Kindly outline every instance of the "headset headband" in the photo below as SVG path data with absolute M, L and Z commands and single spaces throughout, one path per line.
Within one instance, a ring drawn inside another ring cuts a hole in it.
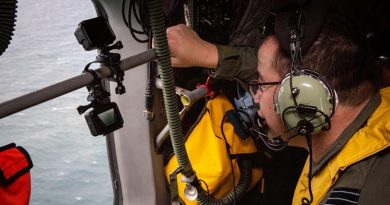
M 321 32 L 324 23 L 328 12 L 329 5 L 329 1 L 325 0 L 316 0 L 304 1 L 292 0 L 281 3 L 282 0 L 278 1 L 278 0 L 273 4 L 273 12 L 276 13 L 274 30 L 275 34 L 279 41 L 283 50 L 287 53 L 290 53 L 291 33 L 286 31 L 286 28 L 290 30 L 295 27 L 296 31 L 300 32 L 300 38 L 301 55 L 305 54 L 311 45 Z M 296 15 L 297 11 L 301 11 L 300 14 L 300 18 Z

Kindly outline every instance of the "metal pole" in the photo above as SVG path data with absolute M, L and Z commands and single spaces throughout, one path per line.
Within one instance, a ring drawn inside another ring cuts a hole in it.
M 11 100 L 0 103 L 0 119 L 7 116 L 47 101 L 68 93 L 90 84 L 93 80 L 93 75 L 87 72 L 60 82 L 22 96 L 17 97 Z M 152 49 L 147 51 L 140 53 L 122 60 L 121 59 L 120 66 L 121 70 L 125 71 L 150 61 L 156 59 L 156 54 L 154 49 Z M 103 66 L 95 70 L 97 76 L 101 79 L 109 77 L 111 75 L 111 71 L 107 66 Z

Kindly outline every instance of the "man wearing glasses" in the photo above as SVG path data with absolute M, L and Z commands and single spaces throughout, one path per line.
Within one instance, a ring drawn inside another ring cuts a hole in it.
M 314 70 L 322 75 L 329 83 L 331 92 L 335 91 L 331 99 L 333 112 L 324 116 L 331 121 L 317 131 L 298 132 L 307 136 L 310 154 L 295 189 L 293 204 L 388 204 L 388 198 L 390 187 L 390 176 L 385 168 L 390 166 L 390 126 L 388 118 L 390 114 L 390 88 L 379 90 L 379 82 L 374 63 L 366 46 L 366 40 L 347 19 L 338 14 L 329 14 L 318 34 L 303 53 L 302 63 L 303 68 Z M 281 113 L 285 111 L 280 109 L 278 96 L 282 87 L 281 83 L 286 75 L 292 72 L 292 63 L 288 43 L 280 36 L 268 36 L 259 48 L 257 66 L 258 78 L 248 84 L 249 89 L 255 100 L 260 106 L 258 113 L 264 119 L 264 123 L 268 128 L 268 137 L 282 136 L 286 141 L 291 136 Z M 312 115 L 320 110 L 315 106 L 295 103 L 295 108 L 298 115 Z M 212 62 L 209 67 L 216 67 L 218 63 L 218 56 L 204 56 L 205 63 Z M 310 96 L 317 93 L 300 93 L 290 89 L 291 100 L 303 95 L 310 100 Z M 291 81 L 299 78 L 290 76 Z M 250 75 L 252 79 L 257 75 Z M 214 46 L 207 49 L 216 49 Z M 303 138 L 299 136 L 294 138 Z
M 294 196 L 293 204 L 388 204 L 388 198 L 390 187 L 390 175 L 384 167 L 390 166 L 390 125 L 388 118 L 390 111 L 390 88 L 379 90 L 379 82 L 374 63 L 366 46 L 365 38 L 358 33 L 347 19 L 337 14 L 329 14 L 319 35 L 303 56 L 303 67 L 314 70 L 323 75 L 328 81 L 337 94 L 334 100 L 334 108 L 329 125 L 326 129 L 307 134 L 310 154 L 297 185 Z M 286 54 L 285 50 L 276 36 L 270 36 L 261 45 L 258 54 L 258 69 L 259 79 L 249 82 L 249 89 L 256 103 L 260 104 L 259 114 L 264 120 L 269 129 L 268 136 L 285 136 L 286 141 L 291 136 L 281 115 L 282 110 L 278 107 L 280 91 L 282 87 L 281 83 L 285 75 L 290 73 L 289 79 L 295 79 L 291 75 L 292 57 Z M 290 92 L 291 100 L 301 95 L 308 95 L 303 104 L 310 104 L 310 96 L 316 93 L 295 93 L 292 88 Z M 301 106 L 299 101 L 295 106 L 296 112 L 300 115 L 305 116 L 307 111 L 300 111 Z M 311 115 L 320 108 L 307 106 Z

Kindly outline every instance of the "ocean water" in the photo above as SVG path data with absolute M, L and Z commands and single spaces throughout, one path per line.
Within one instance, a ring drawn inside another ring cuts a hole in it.
M 76 106 L 87 104 L 87 91 L 84 87 L 78 90 L 4 118 L 0 120 L 0 146 L 13 142 L 23 147 L 30 153 L 34 166 L 31 171 L 32 179 L 32 186 L 31 205 L 68 205 L 81 204 L 85 205 L 112 204 L 113 197 L 104 136 L 92 137 L 83 117 L 77 113 Z M 80 74 L 86 64 L 95 59 L 96 51 L 84 51 L 77 41 L 73 34 L 79 22 L 96 16 L 92 2 L 88 0 L 34 0 L 32 1 L 19 1 L 15 34 L 8 49 L 0 58 L 0 102 L 6 101 Z

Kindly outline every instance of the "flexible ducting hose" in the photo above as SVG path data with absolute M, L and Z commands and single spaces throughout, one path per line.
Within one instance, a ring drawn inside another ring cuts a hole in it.
M 154 39 L 157 56 L 157 59 L 160 65 L 159 71 L 163 89 L 163 95 L 166 113 L 174 154 L 175 154 L 182 173 L 185 177 L 190 178 L 194 176 L 194 172 L 191 166 L 185 147 L 184 138 L 181 126 L 177 98 L 175 88 L 174 76 L 170 59 L 170 54 L 167 40 L 166 31 L 165 18 L 161 0 L 147 0 L 150 24 Z M 245 160 L 239 160 L 239 162 L 241 173 L 239 182 L 236 188 L 231 192 L 220 199 L 215 199 L 210 196 L 204 191 L 199 182 L 194 182 L 200 186 L 196 186 L 199 194 L 197 198 L 200 204 L 223 205 L 233 204 L 237 200 L 241 198 L 246 192 L 249 186 L 251 179 L 252 166 L 250 160 Z
M 0 54 L 1 56 L 6 49 L 7 49 L 11 39 L 12 39 L 14 29 L 16 20 L 16 16 L 17 0 L 1 0 L 0 5 Z
M 196 187 L 198 191 L 198 196 L 197 200 L 198 200 L 200 204 L 215 205 L 230 205 L 235 203 L 233 202 L 238 202 L 246 194 L 250 184 L 252 175 L 252 161 L 249 159 L 238 159 L 239 166 L 240 170 L 240 178 L 238 184 L 235 189 L 230 192 L 219 199 L 216 199 L 207 194 L 202 188 L 203 187 Z
M 159 71 L 163 89 L 163 95 L 166 113 L 173 149 L 178 161 L 178 165 L 182 168 L 183 173 L 186 177 L 190 177 L 194 174 L 184 145 L 184 139 L 180 121 L 179 112 L 174 80 L 174 76 L 170 60 L 170 54 L 167 41 L 165 19 L 161 2 L 161 0 L 148 0 L 148 4 L 149 16 L 151 28 L 155 42 L 155 46 L 157 55 L 157 59 L 160 65 Z

